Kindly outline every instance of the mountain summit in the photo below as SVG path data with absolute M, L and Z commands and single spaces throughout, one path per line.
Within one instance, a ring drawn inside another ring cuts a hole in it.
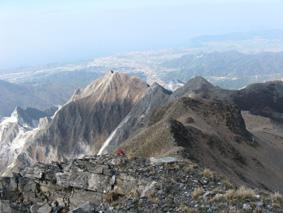
M 48 127 L 43 131 L 39 132 L 33 141 L 19 158 L 19 163 L 26 160 L 26 163 L 31 163 L 30 160 L 48 162 L 56 160 L 63 160 L 97 153 L 105 141 L 120 123 L 128 114 L 134 106 L 144 95 L 148 89 L 148 85 L 144 82 L 135 77 L 131 77 L 126 74 L 120 73 L 109 72 L 101 78 L 95 81 L 82 90 L 78 90 L 71 100 L 58 111 Z
M 222 90 L 218 87 L 215 86 L 201 76 L 198 76 L 193 78 L 186 83 L 185 83 L 183 87 L 178 88 L 173 94 L 174 99 L 186 96 L 189 97 L 193 98 L 197 98 L 212 99 L 218 96 L 221 92 Z
M 77 93 L 73 98 L 74 101 L 85 98 L 87 97 L 93 101 L 109 102 L 113 102 L 124 99 L 129 99 L 133 103 L 137 102 L 145 89 L 147 88 L 147 84 L 139 79 L 135 77 L 130 77 L 129 75 L 122 73 L 110 71 L 99 79 L 95 81 L 88 86 L 84 89 Z M 141 90 L 140 92 L 137 90 Z

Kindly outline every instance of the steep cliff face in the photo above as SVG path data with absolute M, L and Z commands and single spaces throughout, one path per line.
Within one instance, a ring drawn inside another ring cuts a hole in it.
M 95 81 L 83 90 L 77 90 L 71 100 L 58 111 L 49 125 L 44 131 L 39 132 L 33 141 L 18 158 L 18 165 L 23 161 L 30 162 L 28 161 L 36 162 L 34 161 L 49 162 L 55 160 L 60 160 L 74 158 L 97 153 L 104 142 L 120 123 L 128 114 L 136 103 L 140 100 L 148 89 L 148 85 L 144 82 L 134 77 L 130 77 L 125 74 L 110 72 L 103 77 Z
M 44 128 L 49 119 L 53 114 L 55 112 L 55 108 L 45 112 L 30 108 L 24 109 L 17 107 L 13 112 L 10 117 L 4 118 L 0 124 L 0 174 L 1 174 L 11 167 L 14 161 L 20 153 L 21 153 L 28 142 L 36 133 L 39 129 Z
M 111 153 L 116 150 L 118 146 L 131 136 L 136 134 L 142 128 L 147 125 L 149 121 L 153 111 L 154 110 L 168 102 L 171 92 L 167 90 L 158 84 L 156 83 L 150 86 L 143 98 L 134 106 L 130 112 L 114 131 L 112 133 L 104 143 L 98 153 L 99 154 Z

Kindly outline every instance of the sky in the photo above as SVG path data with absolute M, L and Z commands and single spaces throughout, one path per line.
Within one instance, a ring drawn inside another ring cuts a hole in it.
M 283 0 L 277 0 L 147 0 L 17 0 L 0 0 L 0 70 L 29 66 L 35 66 L 53 63 L 64 63 L 75 62 L 86 59 L 131 51 L 150 50 L 180 47 L 195 36 L 215 34 L 224 34 L 232 32 L 244 32 L 277 29 L 283 29 Z

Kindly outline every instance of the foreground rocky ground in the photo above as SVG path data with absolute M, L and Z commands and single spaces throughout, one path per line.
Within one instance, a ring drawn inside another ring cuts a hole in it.
M 0 212 L 39 212 L 43 213 L 54 212 L 131 212 L 245 212 L 283 212 L 283 197 L 278 193 L 272 193 L 249 189 L 245 187 L 235 187 L 223 177 L 219 177 L 208 169 L 203 169 L 189 161 L 176 160 L 175 158 L 128 159 L 127 157 L 106 156 L 93 156 L 60 163 L 55 162 L 47 165 L 39 163 L 32 167 L 25 169 L 12 177 L 5 177 L 0 179 Z

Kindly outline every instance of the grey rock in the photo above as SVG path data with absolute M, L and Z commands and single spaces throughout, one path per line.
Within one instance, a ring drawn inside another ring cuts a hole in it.
M 72 186 L 72 187 L 90 190 L 94 191 L 105 192 L 110 191 L 111 189 L 111 177 L 103 175 L 86 172 L 74 173 L 69 172 L 65 173 L 57 173 L 56 176 L 57 184 L 64 187 Z
M 44 205 L 39 208 L 38 208 L 37 212 L 40 213 L 51 213 L 52 211 L 52 207 L 47 204 Z
M 246 210 L 251 210 L 253 208 L 249 205 L 251 204 L 244 203 L 243 205 L 243 209 Z
M 166 157 L 158 158 L 152 157 L 151 156 L 150 161 L 152 164 L 156 164 L 169 163 L 175 162 L 178 160 L 174 157 Z
M 263 205 L 264 205 L 262 201 L 258 201 L 257 203 L 256 201 L 256 206 L 259 208 L 263 207 Z
M 69 204 L 70 209 L 74 209 L 84 204 L 84 203 L 89 202 L 94 203 L 98 205 L 102 203 L 103 202 L 103 198 L 101 193 L 90 191 L 75 189 L 72 193 L 70 197 L 69 198 Z
M 88 202 L 79 207 L 70 211 L 72 213 L 98 213 L 98 211 L 96 211 L 97 207 L 95 204 Z
M 105 155 L 106 156 L 96 156 L 73 160 L 71 168 L 67 171 L 63 169 L 70 164 L 68 162 L 60 163 L 60 165 L 53 164 L 40 164 L 40 170 L 45 174 L 51 174 L 46 180 L 44 176 L 40 180 L 36 176 L 24 177 L 19 176 L 7 178 L 0 178 L 0 188 L 6 190 L 0 199 L 3 206 L 11 212 L 15 211 L 22 212 L 29 212 L 59 213 L 60 211 L 83 212 L 144 212 L 148 211 L 155 212 L 185 212 L 190 208 L 194 208 L 198 211 L 213 212 L 227 212 L 230 210 L 238 211 L 242 209 L 249 211 L 255 206 L 260 210 L 267 211 L 275 210 L 272 205 L 271 196 L 258 190 L 255 191 L 260 196 L 244 203 L 236 203 L 232 205 L 224 199 L 217 199 L 217 194 L 212 193 L 216 191 L 220 195 L 224 195 L 227 191 L 223 179 L 215 174 L 214 179 L 209 181 L 203 188 L 203 195 L 194 200 L 192 194 L 194 189 L 198 188 L 203 178 L 203 168 L 197 167 L 192 167 L 191 162 L 181 161 L 177 161 L 173 163 L 169 163 L 165 162 L 152 165 L 148 159 L 142 159 L 136 158 L 132 160 L 125 159 L 123 166 L 113 166 L 112 161 L 117 157 Z M 87 171 L 91 168 L 95 171 L 95 167 L 99 168 L 95 173 Z M 52 179 L 52 173 L 55 178 L 55 183 Z M 192 168 L 187 171 L 187 167 Z M 34 167 L 34 171 L 38 170 Z
M 151 194 L 155 191 L 154 188 L 157 183 L 158 182 L 154 181 L 152 182 L 145 186 L 145 187 L 141 194 L 141 197 L 145 197 L 149 195 L 150 194 Z
M 105 193 L 111 190 L 111 177 L 107 176 L 105 176 L 97 174 L 89 174 L 88 179 L 88 185 L 87 189 L 90 190 L 96 191 L 100 192 Z
M 58 206 L 59 205 L 58 201 L 53 201 L 51 204 L 52 207 L 54 208 Z
M 56 180 L 58 185 L 60 186 L 67 187 L 69 186 L 77 188 L 87 188 L 88 186 L 88 177 L 89 173 L 84 172 L 76 173 L 67 172 L 65 173 L 57 173 L 56 176 Z
M 9 201 L 4 200 L 0 200 L 0 212 L 3 213 L 12 213 L 13 211 L 13 210 L 10 206 L 10 205 Z

